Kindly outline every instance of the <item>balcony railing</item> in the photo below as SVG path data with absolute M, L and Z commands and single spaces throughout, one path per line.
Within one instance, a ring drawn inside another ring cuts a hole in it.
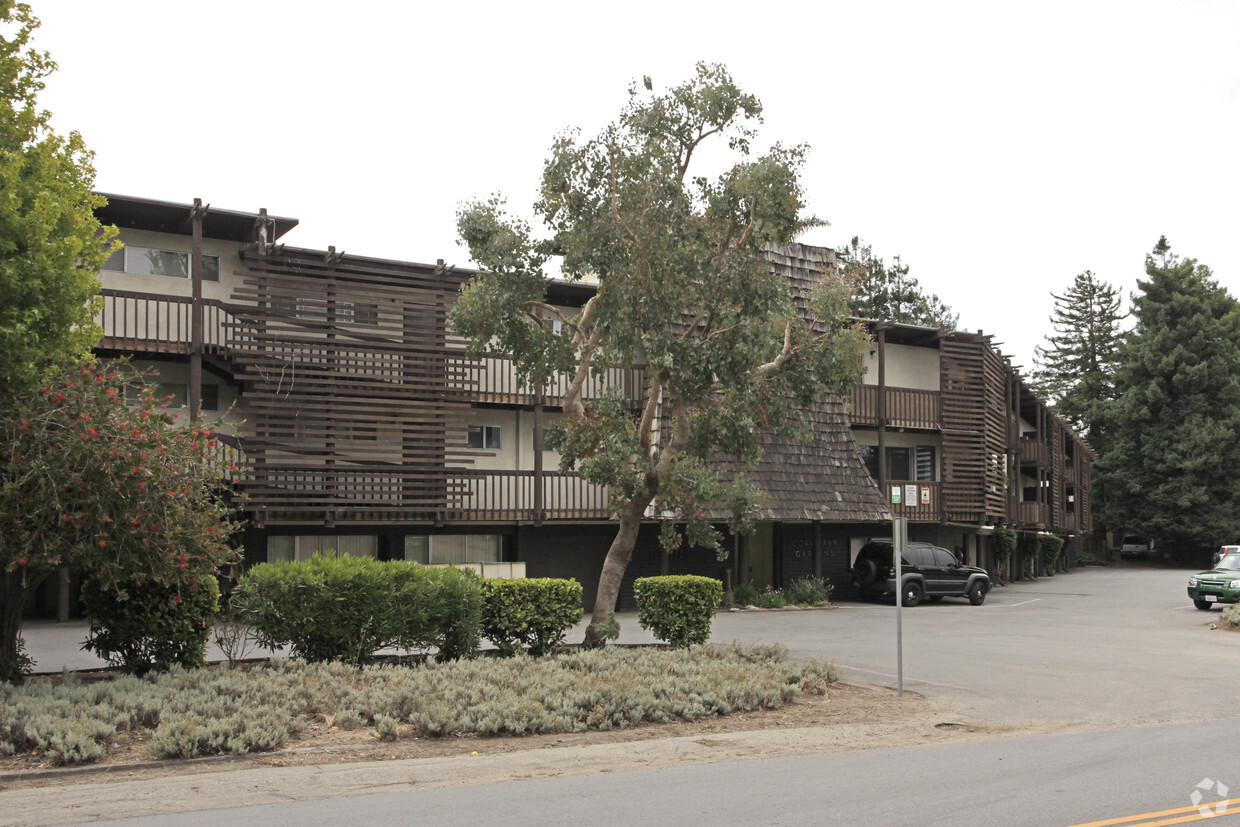
M 1035 464 L 1039 466 L 1047 466 L 1050 462 L 1050 448 L 1042 442 L 1031 439 L 1020 439 L 1020 454 L 1021 462 L 1025 464 Z
M 941 395 L 935 391 L 886 387 L 886 426 L 930 430 L 937 429 L 941 424 Z M 878 426 L 878 385 L 860 384 L 852 389 L 850 418 L 853 425 Z
M 104 300 L 103 307 L 96 316 L 96 322 L 104 329 L 100 348 L 120 351 L 170 353 L 187 353 L 191 339 L 192 299 L 188 297 L 168 296 L 106 289 L 100 292 Z M 222 351 L 234 319 L 224 302 L 214 299 L 203 299 L 203 347 L 206 352 Z
M 535 503 L 536 478 L 533 471 L 466 471 L 451 473 L 449 479 L 449 506 L 445 516 L 450 520 L 563 520 L 606 519 L 611 515 L 608 508 L 609 492 L 606 487 L 590 483 L 576 474 L 544 473 L 542 477 L 542 503 Z
M 1051 524 L 1051 505 L 1033 502 L 1020 502 L 1019 507 L 1019 519 L 1021 524 L 1028 525 L 1039 525 L 1046 526 Z
M 520 382 L 511 357 L 498 356 L 479 359 L 458 358 L 449 361 L 449 386 L 460 389 L 471 400 L 489 403 L 526 405 L 534 403 L 539 395 L 546 404 L 556 405 L 561 401 L 569 383 L 565 377 L 556 377 L 540 393 Z M 625 368 L 609 368 L 601 376 L 589 375 L 582 388 L 582 400 L 599 398 L 613 389 L 632 404 L 642 396 L 644 383 L 644 369 L 638 365 Z

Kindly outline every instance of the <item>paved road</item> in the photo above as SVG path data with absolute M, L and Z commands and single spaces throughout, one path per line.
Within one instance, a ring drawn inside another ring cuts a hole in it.
M 413 782 L 389 785 L 389 791 L 364 796 L 217 809 L 102 824 L 155 824 L 231 827 L 238 825 L 434 824 L 439 825 L 506 824 L 536 827 L 590 823 L 614 825 L 758 824 L 941 825 L 964 827 L 1071 825 L 1097 821 L 1106 824 L 1172 824 L 1201 818 L 1191 797 L 1204 780 L 1223 780 L 1231 795 L 1240 795 L 1240 769 L 1232 756 L 1202 746 L 1240 737 L 1240 726 L 1233 720 L 1221 730 L 1200 723 L 866 751 L 739 761 L 577 777 L 514 781 L 490 785 L 431 790 L 411 789 Z M 1223 805 L 1223 824 L 1240 821 L 1239 800 Z M 1214 809 L 1221 797 L 1213 783 L 1199 802 Z

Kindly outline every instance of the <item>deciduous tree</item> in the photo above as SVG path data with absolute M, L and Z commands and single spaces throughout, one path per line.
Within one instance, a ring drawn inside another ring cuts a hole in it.
M 700 64 L 693 79 L 662 94 L 653 94 L 651 81 L 630 89 L 630 102 L 615 121 L 590 141 L 569 133 L 553 142 L 535 209 L 549 232 L 540 240 L 497 199 L 466 205 L 459 214 L 459 232 L 483 270 L 463 291 L 450 317 L 455 330 L 471 338 L 471 354 L 512 353 L 521 379 L 538 388 L 555 376 L 565 379 L 562 428 L 554 438 L 564 469 L 576 468 L 587 480 L 610 487 L 618 530 L 605 561 L 585 643 L 601 646 L 600 628 L 612 613 L 641 523 L 653 514 L 663 518 L 665 548 L 681 541 L 673 526 L 680 523 L 694 545 L 719 548 L 721 537 L 709 520 L 712 507 L 728 506 L 734 529 L 743 529 L 759 493 L 740 475 L 723 477 L 710 460 L 718 451 L 753 460 L 757 453 L 755 430 L 786 425 L 789 397 L 809 401 L 828 391 L 842 392 L 859 379 L 862 333 L 845 324 L 849 285 L 826 273 L 811 295 L 798 298 L 763 257 L 764 245 L 786 243 L 817 220 L 804 215 L 799 173 L 806 148 L 776 145 L 761 155 L 750 155 L 762 108 L 757 98 L 740 90 L 722 66 Z M 582 387 L 593 373 L 643 363 L 646 375 L 635 416 L 617 395 L 586 401 Z M 578 313 L 547 304 L 546 264 L 553 254 L 563 254 L 562 273 L 568 279 L 597 281 L 597 291 Z M 716 159 L 730 149 L 732 162 L 713 178 L 695 169 L 713 142 Z
M 99 283 L 96 275 L 114 245 L 115 229 L 101 227 L 92 210 L 105 201 L 92 192 L 94 177 L 93 156 L 77 131 L 61 138 L 49 126 L 50 113 L 39 109 L 37 98 L 47 76 L 57 67 L 47 54 L 29 47 L 30 37 L 40 23 L 26 4 L 0 0 L 0 297 L 0 388 L 34 387 L 44 373 L 75 361 L 97 343 L 100 332 L 93 319 Z
M 1146 260 L 1146 275 L 1134 299 L 1135 327 L 1120 346 L 1114 399 L 1106 413 L 1109 429 L 1106 452 L 1098 464 L 1107 491 L 1103 517 L 1108 526 L 1149 535 L 1179 560 L 1240 533 L 1240 477 L 1236 472 L 1240 460 L 1240 304 L 1211 277 L 1210 269 L 1191 259 L 1179 260 L 1163 239 Z

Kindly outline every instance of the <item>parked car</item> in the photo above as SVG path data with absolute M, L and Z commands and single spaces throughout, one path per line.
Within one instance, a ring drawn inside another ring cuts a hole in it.
M 1137 535 L 1125 535 L 1122 539 L 1120 550 L 1121 558 L 1131 558 L 1136 557 L 1145 558 L 1149 556 L 1150 552 L 1150 543 L 1145 537 Z
M 1230 554 L 1240 552 L 1240 545 L 1223 545 L 1217 553 L 1215 553 L 1214 562 L 1217 563 L 1224 557 Z
M 921 542 L 907 543 L 901 562 L 903 585 L 902 593 L 903 605 L 911 607 L 917 605 L 924 596 L 936 601 L 946 596 L 967 597 L 972 605 L 982 605 L 992 583 L 985 569 L 963 564 L 947 549 Z M 854 583 L 863 598 L 873 600 L 888 596 L 894 599 L 896 592 L 893 545 L 889 542 L 872 542 L 865 545 L 859 552 L 853 568 Z
M 1228 604 L 1240 602 L 1240 553 L 1229 553 L 1216 563 L 1212 570 L 1193 575 L 1189 578 L 1187 592 L 1197 609 L 1209 611 L 1215 603 Z

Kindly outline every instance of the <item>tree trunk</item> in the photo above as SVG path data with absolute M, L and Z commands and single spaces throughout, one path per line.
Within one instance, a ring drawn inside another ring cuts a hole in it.
M 0 595 L 4 598 L 0 605 L 0 682 L 19 684 L 23 678 L 18 660 L 18 642 L 23 611 L 26 603 L 33 592 L 46 576 L 46 573 L 32 578 L 29 573 L 24 581 L 18 576 L 8 573 L 0 581 Z
M 583 644 L 584 648 L 599 648 L 606 645 L 606 640 L 600 633 L 600 625 L 608 623 L 615 609 L 621 584 L 634 550 L 646 504 L 631 503 L 620 515 L 619 528 L 604 561 L 591 619 L 586 629 Z

